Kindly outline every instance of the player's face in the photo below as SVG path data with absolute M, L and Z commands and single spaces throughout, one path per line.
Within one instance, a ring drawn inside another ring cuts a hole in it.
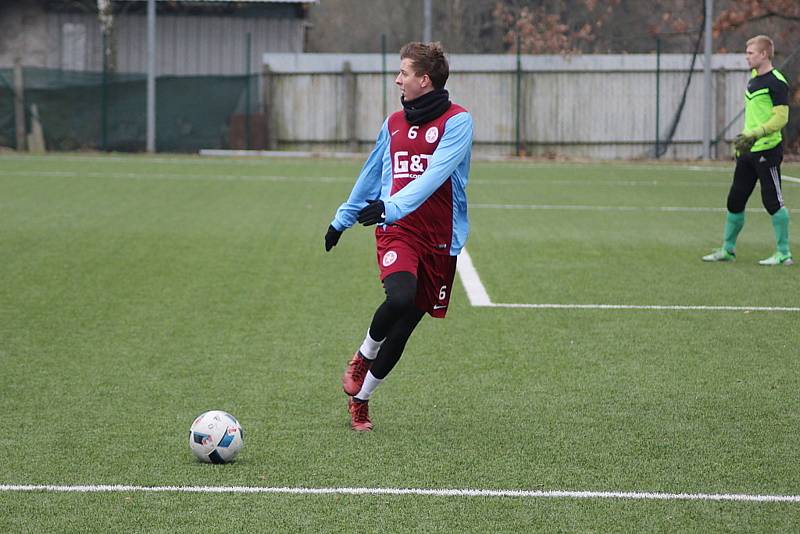
M 419 76 L 414 72 L 413 65 L 413 61 L 409 58 L 405 58 L 401 60 L 400 71 L 395 81 L 400 89 L 404 99 L 408 101 L 413 100 L 432 90 L 432 82 L 427 74 Z
M 752 44 L 747 46 L 746 51 L 746 59 L 748 64 L 750 68 L 758 70 L 762 65 L 768 59 L 765 51 L 763 51 L 759 48 L 757 44 Z

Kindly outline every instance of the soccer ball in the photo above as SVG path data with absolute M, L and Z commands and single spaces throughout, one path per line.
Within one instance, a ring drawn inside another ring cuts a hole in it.
M 212 410 L 204 413 L 197 417 L 191 425 L 189 437 L 189 445 L 191 450 L 197 458 L 207 463 L 222 464 L 232 461 L 238 453 L 243 444 L 243 431 L 238 421 L 231 415 L 226 412 L 218 410 Z

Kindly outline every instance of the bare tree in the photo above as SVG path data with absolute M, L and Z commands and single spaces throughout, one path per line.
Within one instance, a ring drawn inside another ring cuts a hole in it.
M 359 0 L 330 0 L 313 5 L 309 11 L 310 30 L 306 49 L 310 52 L 379 52 L 381 48 L 381 34 L 385 35 L 389 52 L 396 52 L 405 42 L 422 39 L 422 17 L 421 0 L 373 0 L 366 2 Z
M 726 8 L 721 10 L 714 23 L 714 37 L 719 43 L 720 48 L 742 50 L 744 39 L 758 33 L 769 34 L 776 42 L 776 46 L 778 50 L 796 46 L 798 33 L 800 33 L 800 3 L 796 0 L 772 0 L 768 2 L 761 0 L 730 0 Z
M 448 51 L 455 53 L 492 53 L 515 52 L 518 37 L 524 53 L 652 53 L 659 38 L 663 52 L 685 53 L 693 50 L 702 29 L 703 3 L 696 0 L 486 0 L 437 0 L 434 4 L 433 39 L 442 41 Z M 395 51 L 407 41 L 422 39 L 422 0 L 326 0 L 309 8 L 309 19 L 313 26 L 309 34 L 308 50 L 314 52 L 380 52 L 381 34 L 386 34 L 389 51 Z M 756 31 L 773 35 L 780 50 L 792 44 L 800 32 L 800 0 L 714 0 L 719 14 L 714 21 L 715 43 L 718 51 L 740 50 L 744 33 Z
M 114 29 L 114 20 L 112 0 L 97 0 L 97 4 L 98 16 L 102 33 L 104 37 L 104 47 L 103 51 L 105 68 L 112 72 L 116 71 L 116 47 Z

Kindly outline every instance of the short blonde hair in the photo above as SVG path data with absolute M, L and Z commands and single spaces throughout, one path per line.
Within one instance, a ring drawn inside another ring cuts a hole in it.
M 759 50 L 765 52 L 770 60 L 774 55 L 774 44 L 771 38 L 765 35 L 758 35 L 748 40 L 746 44 L 747 46 L 754 45 L 758 46 Z

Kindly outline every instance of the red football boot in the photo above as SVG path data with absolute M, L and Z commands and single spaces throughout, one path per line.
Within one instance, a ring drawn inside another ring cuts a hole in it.
M 351 417 L 351 428 L 356 431 L 371 431 L 373 427 L 372 423 L 369 417 L 368 401 L 358 402 L 351 397 L 348 401 L 348 407 Z
M 357 351 L 353 357 L 349 362 L 345 371 L 342 377 L 342 384 L 345 393 L 351 397 L 356 395 L 360 391 L 366 375 L 373 362 L 365 358 Z

